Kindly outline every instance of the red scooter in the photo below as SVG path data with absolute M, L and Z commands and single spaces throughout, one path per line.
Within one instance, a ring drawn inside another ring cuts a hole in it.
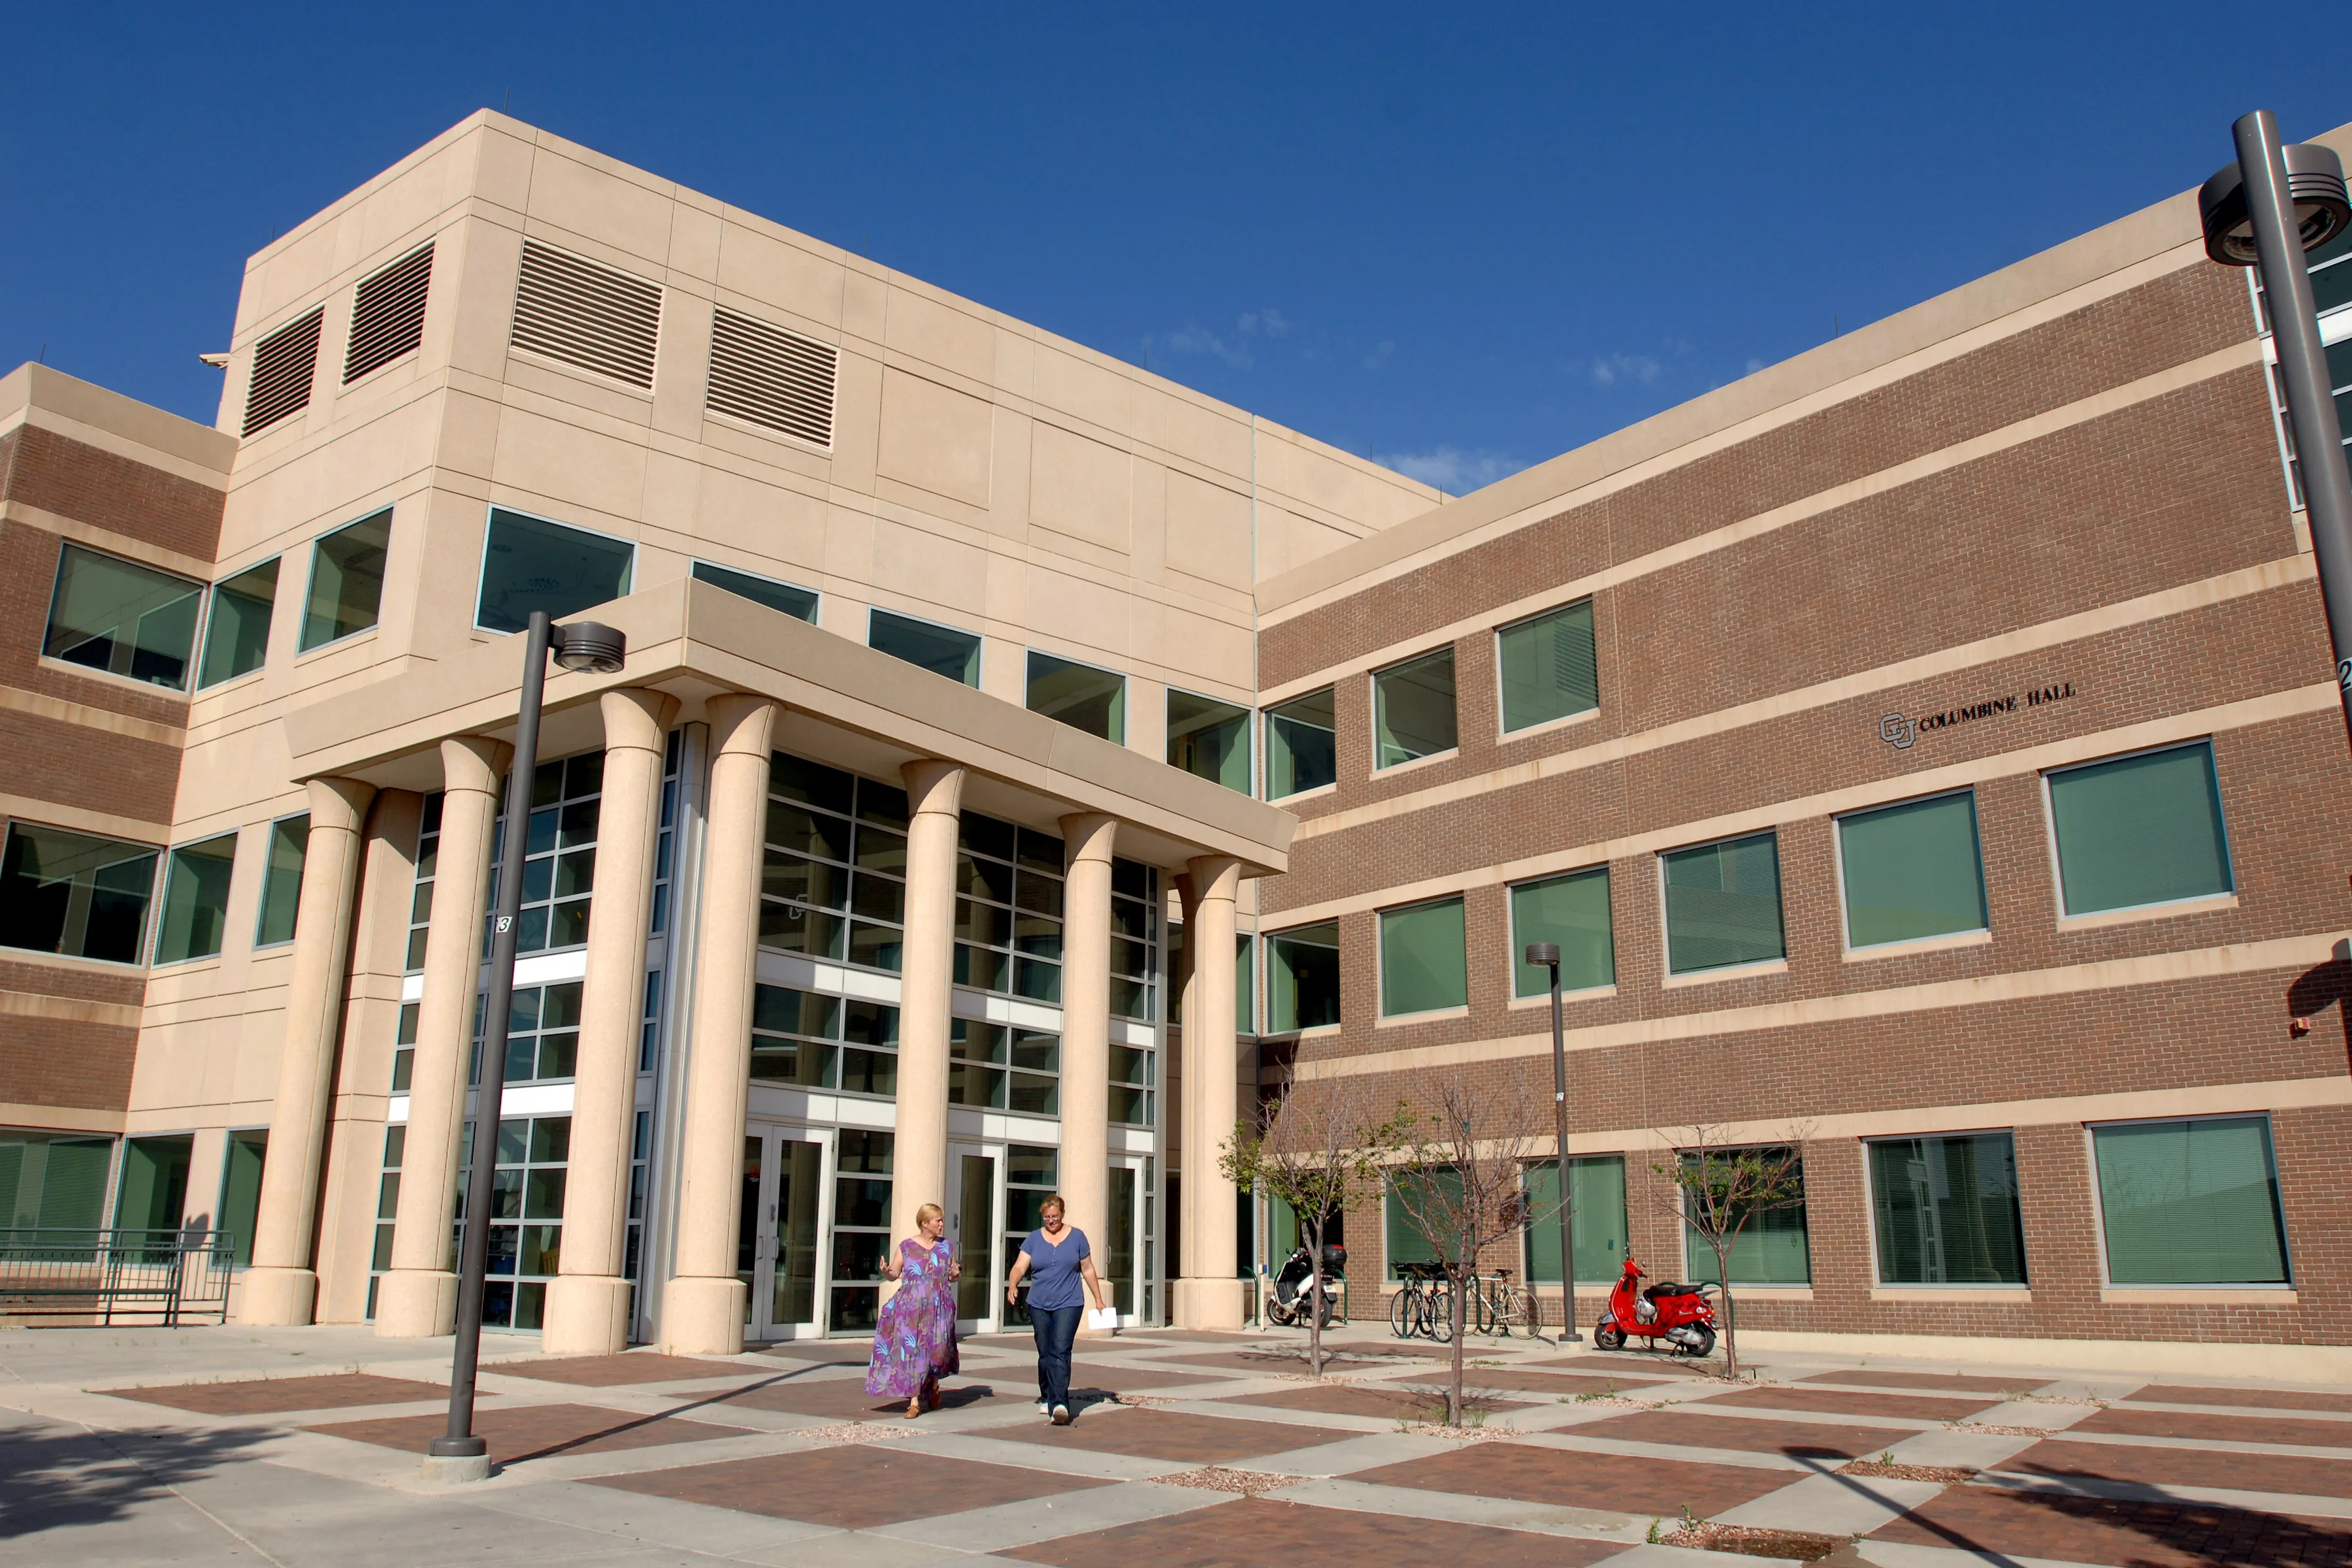
M 1637 1263 L 1629 1256 L 1593 1334 L 1596 1347 L 1609 1352 L 1624 1348 L 1630 1336 L 1637 1336 L 1671 1345 L 1674 1353 L 1700 1357 L 1710 1355 L 1717 1339 L 1717 1321 L 1709 1297 L 1717 1286 L 1663 1282 L 1637 1294 L 1637 1283 L 1643 1276 Z

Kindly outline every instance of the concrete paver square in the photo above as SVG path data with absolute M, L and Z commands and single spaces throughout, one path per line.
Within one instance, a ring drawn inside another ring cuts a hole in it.
M 1573 1430 L 1579 1437 L 1607 1438 L 1695 1447 L 1758 1452 L 1776 1452 L 1793 1457 L 1847 1458 L 1878 1454 L 1902 1439 L 1898 1430 L 1733 1416 L 1710 1417 L 1687 1409 L 1645 1411 L 1578 1426 Z
M 574 1405 L 546 1405 L 478 1411 L 473 1429 L 487 1440 L 491 1457 L 500 1463 L 512 1463 L 560 1454 L 600 1453 L 743 1436 L 748 1428 Z M 310 1426 L 306 1430 L 423 1455 L 427 1441 L 445 1433 L 446 1420 L 440 1414 Z
M 1385 1568 L 1459 1568 L 1467 1562 L 1487 1568 L 1582 1568 L 1624 1550 L 1618 1543 L 1252 1498 L 1201 1510 L 1063 1538 L 999 1554 L 1059 1568 L 1360 1568 L 1371 1563 Z
M 1958 1394 L 1998 1394 L 2027 1392 L 2048 1386 L 2048 1379 L 2027 1376 L 2004 1377 L 1996 1375 L 1946 1373 L 1858 1368 L 1815 1373 L 1797 1381 L 1807 1383 L 1827 1383 Z
M 1715 1362 L 1690 1363 L 1660 1352 L 1627 1351 L 1616 1352 L 1594 1352 L 1527 1363 L 1530 1366 L 1599 1375 L 1685 1378 L 1705 1375 L 1720 1369 Z
M 485 1368 L 498 1374 L 584 1386 L 614 1386 L 735 1376 L 748 1381 L 771 1374 L 762 1368 L 740 1363 L 700 1359 L 649 1352 L 642 1352 L 509 1363 Z
M 1756 1387 L 1708 1399 L 1705 1405 L 1777 1409 L 1918 1420 L 1924 1423 L 1964 1419 L 2003 1402 L 1998 1399 L 1982 1397 L 1940 1398 L 1917 1394 L 1862 1393 L 1792 1386 Z
M 788 1342 L 757 1348 L 759 1353 L 782 1359 L 831 1365 L 866 1365 L 871 1360 L 871 1342 L 865 1339 L 831 1341 L 823 1340 Z
M 1974 1485 L 1952 1488 L 1865 1538 L 2014 1557 L 2025 1556 L 2134 1568 L 2308 1568 L 2352 1562 L 2352 1525 L 2210 1505 L 2137 1502 L 2009 1490 Z
M 1423 1389 L 1373 1384 L 1310 1385 L 1275 1392 L 1229 1397 L 1218 1403 L 1378 1418 L 1424 1421 L 1442 1418 L 1446 1396 Z M 1467 1408 L 1489 1412 L 1525 1407 L 1525 1402 L 1475 1397 L 1465 1400 Z
M 212 1415 L 247 1415 L 446 1399 L 446 1384 L 361 1373 L 340 1373 L 220 1383 L 104 1390 L 109 1396 Z
M 1671 1461 L 1498 1441 L 1465 1446 L 1455 1450 L 1351 1474 L 1350 1480 L 1554 1505 L 1674 1517 L 1685 1506 L 1706 1517 L 1769 1494 L 1802 1478 L 1794 1472 L 1749 1467 Z
M 2067 1428 L 2075 1434 L 2115 1434 L 2198 1441 L 2217 1440 L 2352 1449 L 2352 1423 L 2322 1421 L 2284 1416 L 2256 1416 L 2109 1407 L 2099 1410 Z
M 1099 1412 L 1059 1428 L 1041 1420 L 1034 1425 L 991 1428 L 988 1436 L 1046 1447 L 1063 1447 L 1189 1464 L 1223 1465 L 1252 1457 L 1285 1453 L 1359 1436 L 1354 1433 L 1290 1424 L 1149 1409 Z
M 2166 1486 L 2213 1488 L 2312 1497 L 2352 1498 L 2352 1459 L 2242 1454 L 2202 1448 L 2177 1448 L 2052 1439 L 2038 1443 L 1991 1468 L 2002 1472 L 2062 1479 L 2091 1479 Z
M 2159 1384 L 2142 1387 L 2130 1396 L 2133 1403 L 2235 1405 L 2244 1407 L 2352 1413 L 2352 1394 L 2292 1390 Z
M 1668 1379 L 1613 1374 L 1594 1375 L 1551 1372 L 1515 1364 L 1465 1368 L 1465 1388 L 1520 1392 L 1559 1399 L 1589 1393 L 1606 1397 L 1615 1394 L 1631 1397 L 1673 1385 Z M 1442 1365 L 1416 1369 L 1398 1382 L 1423 1387 L 1444 1387 L 1450 1371 Z
M 894 1524 L 1112 1484 L 1049 1471 L 948 1458 L 892 1447 L 852 1445 L 602 1479 L 593 1485 L 854 1531 Z
M 1163 1371 L 1151 1366 L 1123 1366 L 1094 1362 L 1074 1361 L 1069 1385 L 1074 1394 L 1105 1395 L 1177 1388 L 1232 1381 L 1216 1376 Z M 1027 1393 L 1034 1400 L 1034 1373 L 1010 1369 L 1000 1376 L 1000 1388 L 1013 1395 Z
M 793 1381 L 765 1384 L 723 1396 L 713 1407 L 745 1408 L 848 1420 L 905 1419 L 906 1400 L 866 1394 L 862 1378 L 844 1377 L 814 1382 Z M 981 1382 L 951 1381 L 941 1388 L 941 1411 L 1002 1405 L 1008 1391 L 1001 1386 Z

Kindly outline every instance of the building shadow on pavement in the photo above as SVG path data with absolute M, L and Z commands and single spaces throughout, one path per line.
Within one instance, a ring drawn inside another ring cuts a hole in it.
M 205 1431 L 158 1429 L 104 1432 L 46 1424 L 0 1426 L 0 1542 L 44 1531 L 110 1522 L 184 1484 L 201 1480 L 279 1434 L 266 1429 L 236 1428 Z

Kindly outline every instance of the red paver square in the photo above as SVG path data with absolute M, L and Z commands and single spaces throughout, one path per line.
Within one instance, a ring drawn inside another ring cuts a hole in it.
M 867 1365 L 871 1358 L 871 1342 L 867 1339 L 835 1341 L 795 1341 L 758 1347 L 759 1353 L 792 1362 L 802 1362 L 830 1365 Z
M 2003 1472 L 2063 1479 L 2086 1478 L 2155 1485 L 2223 1488 L 2277 1494 L 2352 1498 L 2352 1459 L 2243 1454 L 2201 1448 L 2179 1448 L 2051 1439 L 2038 1444 L 1991 1468 Z
M 2130 1396 L 2134 1403 L 2180 1404 L 2230 1405 L 2244 1407 L 2352 1413 L 2352 1394 L 2254 1388 L 2152 1385 L 2141 1388 Z
M 1778 1452 L 1792 1457 L 1853 1458 L 1877 1454 L 1903 1439 L 1897 1430 L 1734 1416 L 1709 1416 L 1685 1409 L 1645 1411 L 1578 1426 L 1572 1429 L 1577 1436 L 1751 1452 Z
M 562 1454 L 610 1452 L 746 1435 L 746 1428 L 573 1405 L 553 1405 L 514 1407 L 477 1412 L 474 1431 L 487 1439 L 491 1456 L 504 1464 Z M 446 1417 L 434 1414 L 309 1426 L 309 1430 L 382 1447 L 423 1453 L 428 1441 L 446 1433 Z
M 2109 1407 L 2098 1411 L 2066 1428 L 2074 1434 L 2116 1434 L 2200 1441 L 2217 1440 L 2352 1449 L 2352 1422 L 2333 1422 L 2283 1416 L 2253 1416 Z
M 946 1458 L 883 1445 L 850 1445 L 597 1479 L 593 1485 L 847 1530 L 865 1529 L 1080 1490 L 1113 1483 L 1037 1469 Z
M 1130 1410 L 1099 1409 L 1066 1426 L 1055 1426 L 1040 1417 L 1034 1426 L 1016 1425 L 989 1429 L 988 1436 L 1052 1447 L 1118 1454 L 1184 1464 L 1224 1465 L 1242 1459 L 1314 1447 L 1360 1435 L 1355 1433 L 1290 1424 L 1149 1409 Z
M 1303 1356 L 1278 1351 L 1243 1351 L 1203 1355 L 1182 1355 L 1161 1358 L 1171 1366 L 1223 1370 L 1238 1375 L 1261 1376 L 1304 1373 L 1307 1368 Z M 1350 1365 L 1350 1359 L 1336 1356 L 1327 1358 L 1327 1368 Z M 1356 1370 L 1364 1370 L 1370 1358 L 1353 1358 L 1352 1364 Z
M 656 1383 L 733 1377 L 747 1381 L 774 1375 L 769 1370 L 751 1364 L 645 1352 L 566 1358 L 502 1363 L 484 1369 L 499 1374 L 585 1386 L 617 1386 Z
M 2032 1392 L 2049 1384 L 2045 1379 L 1971 1374 L 1955 1374 L 1857 1368 L 1813 1374 L 1797 1381 L 1811 1384 L 1825 1383 L 1960 1394 L 2015 1394 Z
M 1616 1395 L 1633 1397 L 1674 1384 L 1668 1379 L 1612 1374 L 1602 1376 L 1549 1372 L 1516 1365 L 1470 1368 L 1465 1370 L 1465 1388 L 1520 1392 L 1559 1399 L 1589 1393 L 1606 1397 Z M 1418 1368 L 1405 1377 L 1391 1381 L 1418 1387 L 1444 1387 L 1447 1368 Z
M 1349 1480 L 1562 1506 L 1676 1517 L 1685 1506 L 1702 1517 L 1733 1508 L 1804 1479 L 1801 1472 L 1698 1462 L 1666 1461 L 1498 1441 L 1466 1446 L 1452 1451 L 1349 1475 Z
M 1482 1568 L 1580 1568 L 1625 1550 L 1616 1543 L 1473 1525 L 1319 1508 L 1274 1500 L 1250 1499 L 1002 1552 L 998 1555 L 1065 1568 L 1458 1568 L 1474 1562 Z
M 214 1415 L 250 1415 L 446 1399 L 446 1384 L 366 1374 L 331 1374 L 199 1384 L 107 1390 L 109 1396 Z
M 1235 1396 L 1220 1403 L 1420 1422 L 1442 1420 L 1447 1400 L 1443 1393 L 1387 1384 L 1326 1384 L 1275 1392 Z M 1465 1407 L 1487 1412 L 1525 1407 L 1525 1402 L 1483 1397 L 1465 1397 Z
M 1069 1386 L 1075 1395 L 1103 1395 L 1181 1388 L 1232 1381 L 1215 1376 L 1164 1371 L 1150 1366 L 1123 1366 L 1079 1361 L 1073 1363 Z M 1034 1372 L 1024 1368 L 993 1373 L 1001 1386 L 1017 1393 L 1027 1391 L 1034 1400 L 1035 1384 Z
M 1605 1376 L 1628 1374 L 1647 1377 L 1689 1377 L 1707 1374 L 1716 1369 L 1713 1363 L 1691 1363 L 1661 1352 L 1628 1351 L 1612 1353 L 1587 1353 L 1524 1363 L 1532 1366 Z
M 905 1419 L 905 1398 L 878 1398 L 865 1392 L 863 1377 L 831 1377 L 821 1380 L 791 1379 L 762 1384 L 721 1397 L 722 1405 L 847 1420 Z M 951 1379 L 941 1388 L 941 1411 L 1003 1404 L 1006 1390 L 990 1383 Z
M 2000 1401 L 1978 1397 L 1940 1398 L 1914 1394 L 1863 1393 L 1791 1386 L 1751 1388 L 1706 1400 L 1705 1405 L 1784 1409 L 1836 1415 L 1863 1415 L 1913 1419 L 1927 1424 L 1962 1419 L 1990 1408 Z
M 2032 1494 L 1970 1484 L 1951 1489 L 1871 1533 L 1867 1539 L 2013 1556 L 2030 1556 L 2138 1568 L 2310 1568 L 2352 1563 L 2352 1523 L 2267 1514 L 2211 1505 L 2133 1502 L 2050 1494 Z

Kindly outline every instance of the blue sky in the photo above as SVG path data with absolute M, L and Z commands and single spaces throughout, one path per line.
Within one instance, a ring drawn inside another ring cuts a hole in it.
M 29 6 L 10 27 L 9 155 L 0 162 L 0 367 L 37 358 L 208 423 L 220 383 L 194 355 L 226 346 L 243 258 L 288 227 L 481 105 L 521 118 L 1459 492 L 1619 427 L 2197 183 L 2230 156 L 2229 121 L 2258 104 L 2277 110 L 2291 140 L 2352 119 L 2342 5 L 1611 6 Z

